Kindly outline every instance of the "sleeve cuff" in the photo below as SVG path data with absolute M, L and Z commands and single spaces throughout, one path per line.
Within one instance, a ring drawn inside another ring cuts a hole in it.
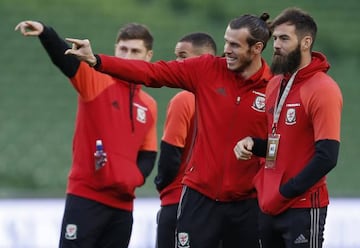
M 97 70 L 99 70 L 101 66 L 101 59 L 99 55 L 97 54 L 94 55 L 96 59 L 96 61 L 95 65 L 91 66 L 92 67 Z

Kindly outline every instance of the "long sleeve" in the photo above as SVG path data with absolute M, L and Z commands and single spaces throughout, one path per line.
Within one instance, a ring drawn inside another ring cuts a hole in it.
M 224 65 L 223 61 L 219 62 L 219 59 L 214 56 L 208 54 L 197 57 L 189 58 L 183 61 L 157 61 L 152 63 L 140 60 L 123 59 L 118 57 L 101 54 L 96 54 L 97 62 L 94 68 L 99 71 L 110 75 L 117 78 L 137 84 L 143 84 L 150 87 L 159 88 L 164 86 L 172 88 L 181 88 L 194 93 L 202 80 L 203 76 L 203 72 L 207 72 L 210 68 Z
M 266 157 L 267 142 L 268 141 L 263 139 L 257 138 L 252 138 L 254 142 L 254 146 L 252 150 L 253 154 L 260 157 Z
M 184 149 L 170 144 L 162 140 L 161 145 L 161 151 L 158 163 L 158 173 L 154 180 L 157 190 L 160 191 L 170 184 L 174 180 L 178 173 L 180 168 L 182 155 Z
M 62 39 L 58 35 L 55 30 L 50 27 L 44 26 L 44 30 L 39 36 L 40 41 L 54 64 L 61 70 L 63 74 L 69 78 L 72 78 L 76 73 L 79 67 L 80 63 L 77 58 L 73 56 L 65 55 L 64 52 L 69 48 L 70 48 L 68 44 Z
M 157 157 L 157 152 L 149 151 L 140 151 L 138 155 L 137 162 L 138 167 L 140 170 L 145 180 L 149 175 L 150 175 L 155 165 L 156 155 Z
M 315 145 L 316 152 L 313 158 L 303 170 L 296 176 L 291 179 L 285 184 L 280 187 L 280 191 L 282 195 L 288 198 L 292 198 L 302 194 L 306 191 L 323 177 L 336 166 L 338 157 L 340 142 L 335 140 L 319 140 Z

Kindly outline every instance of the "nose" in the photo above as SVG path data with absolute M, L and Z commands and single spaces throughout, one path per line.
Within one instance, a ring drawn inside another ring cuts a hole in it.
M 280 48 L 280 43 L 279 39 L 274 39 L 273 44 L 274 51 L 275 50 L 279 50 Z
M 225 43 L 224 46 L 224 54 L 228 54 L 232 52 L 231 51 L 229 44 Z

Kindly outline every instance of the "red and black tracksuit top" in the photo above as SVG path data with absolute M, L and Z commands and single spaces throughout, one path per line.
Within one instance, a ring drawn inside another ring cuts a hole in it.
M 324 55 L 313 51 L 311 63 L 298 71 L 290 91 L 282 108 L 277 126 L 276 133 L 281 134 L 277 153 L 276 164 L 274 168 L 262 168 L 255 179 L 260 208 L 267 214 L 276 215 L 290 208 L 314 208 L 325 207 L 330 203 L 325 174 L 334 167 L 335 168 L 340 140 L 340 127 L 342 107 L 342 95 L 337 83 L 326 73 L 330 67 Z M 279 94 L 281 82 L 289 80 L 289 76 L 277 75 L 269 82 L 266 92 L 266 108 L 269 134 L 272 129 L 274 110 Z M 286 193 L 285 197 L 280 191 Z M 321 178 L 316 181 L 317 177 Z M 313 185 L 310 184 L 315 181 Z
M 250 78 L 245 81 L 240 74 L 229 70 L 224 58 L 206 55 L 181 61 L 160 61 L 153 63 L 132 60 L 130 61 L 104 55 L 97 55 L 100 62 L 96 69 L 122 79 L 143 84 L 152 87 L 160 87 L 165 86 L 175 88 L 182 88 L 195 94 L 195 120 L 196 136 L 183 180 L 184 184 L 212 199 L 226 202 L 235 201 L 256 197 L 253 180 L 261 165 L 261 160 L 257 156 L 248 161 L 238 161 L 233 152 L 233 148 L 239 139 L 249 135 L 266 138 L 267 131 L 265 111 L 265 90 L 267 83 L 272 76 L 266 63 L 263 59 L 261 69 Z
M 70 80 L 73 86 L 78 93 L 78 104 L 73 141 L 73 158 L 67 188 L 67 193 L 93 200 L 109 206 L 129 211 L 133 210 L 133 203 L 135 188 L 144 184 L 144 176 L 138 166 L 139 152 L 144 151 L 157 152 L 157 136 L 156 131 L 157 109 L 155 100 L 137 86 L 96 71 L 83 62 L 79 62 L 75 57 L 63 55 L 68 46 L 51 28 L 45 27 L 44 31 L 39 37 L 41 41 L 52 60 Z M 95 171 L 94 156 L 96 139 L 101 139 L 107 156 L 107 163 L 100 169 Z

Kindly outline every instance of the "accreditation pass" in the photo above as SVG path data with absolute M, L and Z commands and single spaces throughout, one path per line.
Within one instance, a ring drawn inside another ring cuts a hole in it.
M 268 137 L 268 142 L 267 146 L 266 159 L 265 168 L 275 168 L 276 158 L 279 144 L 280 134 L 276 134 L 269 134 Z

